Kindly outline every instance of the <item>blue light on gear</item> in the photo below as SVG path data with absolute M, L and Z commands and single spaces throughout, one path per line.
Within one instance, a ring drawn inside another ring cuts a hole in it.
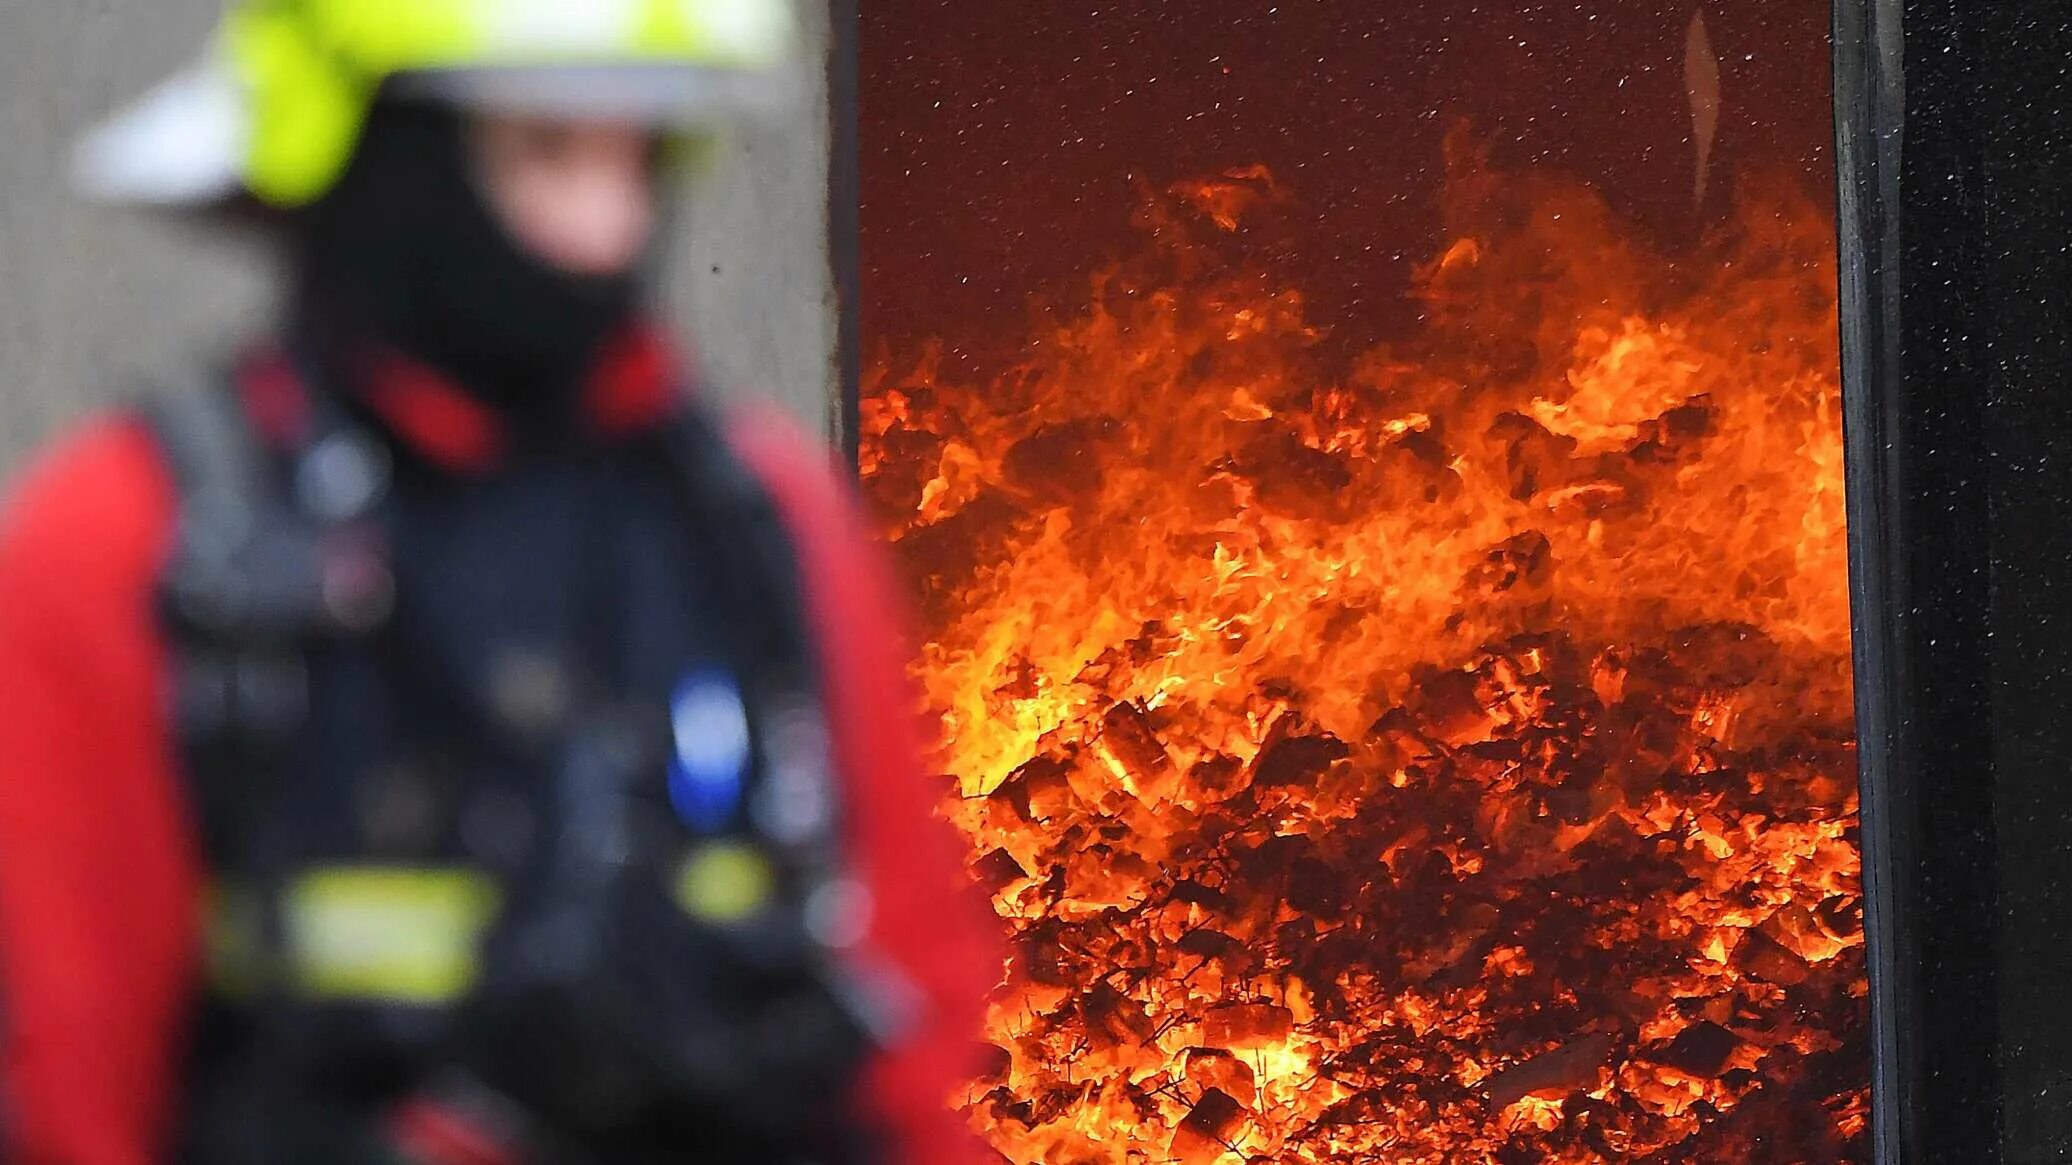
M 673 748 L 668 772 L 671 803 L 682 821 L 696 832 L 711 833 L 726 830 L 739 817 L 752 758 L 751 733 L 746 707 L 733 677 L 721 670 L 702 670 L 691 673 L 677 686 L 671 705 Z

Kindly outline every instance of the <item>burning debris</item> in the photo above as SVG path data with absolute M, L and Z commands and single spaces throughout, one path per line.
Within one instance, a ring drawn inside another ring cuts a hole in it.
M 972 841 L 972 867 L 1015 940 L 992 1015 L 990 1064 L 966 1097 L 973 1122 L 1013 1162 L 1840 1162 L 1865 1159 L 1867 1066 L 1844 570 L 1832 229 L 1807 201 L 1778 190 L 1681 263 L 1646 253 L 1588 192 L 1544 175 L 1494 174 L 1463 139 L 1452 147 L 1446 246 L 1421 275 L 1425 333 L 1357 356 L 1305 320 L 1302 301 L 1224 250 L 1269 213 L 1280 188 L 1261 170 L 1175 191 L 1146 210 L 1158 248 L 1100 278 L 1086 314 L 1031 346 L 1029 363 L 987 386 L 941 384 L 928 367 L 880 371 L 866 398 L 865 484 L 924 596 L 930 639 L 921 673 L 959 794 L 948 809 Z

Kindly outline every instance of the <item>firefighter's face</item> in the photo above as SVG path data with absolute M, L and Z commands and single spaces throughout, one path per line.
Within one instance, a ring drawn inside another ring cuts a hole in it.
M 630 123 L 581 121 L 510 115 L 484 115 L 474 122 L 470 137 L 476 167 L 485 198 L 515 240 L 540 259 L 577 276 L 622 275 L 640 261 L 656 225 L 655 137 L 648 129 Z

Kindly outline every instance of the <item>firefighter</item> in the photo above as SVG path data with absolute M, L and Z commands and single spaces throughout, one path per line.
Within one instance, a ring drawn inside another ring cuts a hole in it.
M 46 449 L 15 485 L 0 525 L 0 1159 L 42 1165 L 243 1162 L 534 1163 L 956 1161 L 970 1149 L 946 1101 L 960 1077 L 992 961 L 983 906 L 964 897 L 955 839 L 933 821 L 915 750 L 886 578 L 823 454 L 766 414 L 720 415 L 642 312 L 666 196 L 713 131 L 781 90 L 795 26 L 780 0 L 235 0 L 206 58 L 85 141 L 78 179 L 103 200 L 202 210 L 277 240 L 288 288 L 276 333 L 207 371 L 182 372 Z

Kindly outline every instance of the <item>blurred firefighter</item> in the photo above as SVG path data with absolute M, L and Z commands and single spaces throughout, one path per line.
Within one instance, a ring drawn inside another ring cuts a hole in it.
M 640 308 L 670 181 L 715 129 L 783 90 L 796 27 L 782 0 L 238 0 L 205 60 L 87 139 L 78 178 L 98 198 L 235 215 L 280 238 L 290 289 L 277 340 L 91 424 L 47 452 L 16 487 L 0 538 L 0 1159 L 44 1165 L 138 1165 L 150 1161 L 503 1163 L 954 1161 L 969 1149 L 948 1104 L 989 978 L 984 909 L 959 897 L 956 842 L 928 817 L 881 570 L 823 456 L 766 416 L 720 418 L 701 402 Z

